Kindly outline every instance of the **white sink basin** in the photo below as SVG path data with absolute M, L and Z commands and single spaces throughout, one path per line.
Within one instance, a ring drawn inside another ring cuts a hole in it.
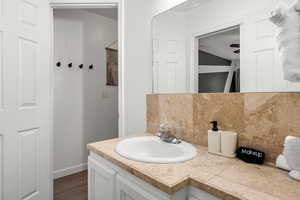
M 159 137 L 155 136 L 147 136 L 143 137 L 138 137 L 134 138 L 126 139 L 118 143 L 115 148 L 117 153 L 126 158 L 131 160 L 144 162 L 151 163 L 176 163 L 185 161 L 193 159 L 197 155 L 197 151 L 195 147 L 189 143 L 183 142 L 179 144 L 171 144 L 161 141 Z

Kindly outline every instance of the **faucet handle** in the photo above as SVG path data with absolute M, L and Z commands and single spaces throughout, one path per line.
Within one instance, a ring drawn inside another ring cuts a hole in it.
M 172 141 L 173 144 L 180 144 L 181 142 L 181 141 L 174 137 L 174 139 Z
M 167 132 L 171 130 L 171 128 L 168 123 L 164 123 L 160 124 L 159 128 L 159 132 Z

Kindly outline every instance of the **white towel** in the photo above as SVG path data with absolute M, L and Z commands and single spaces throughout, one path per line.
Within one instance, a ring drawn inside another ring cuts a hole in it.
M 297 137 L 291 136 L 286 136 L 284 144 L 285 145 L 290 141 L 296 139 L 297 139 Z
M 280 154 L 277 158 L 276 163 L 276 167 L 287 171 L 291 171 L 292 170 L 290 166 L 289 166 L 285 157 L 283 156 L 285 155 Z M 284 145 L 285 146 L 286 146 L 288 142 L 293 140 L 298 138 L 293 136 L 292 136 L 288 136 L 285 138 Z
M 282 155 L 279 155 L 276 161 L 276 167 L 287 171 L 291 171 L 291 169 L 288 164 L 285 157 L 281 154 Z
M 300 0 L 296 0 L 289 6 L 286 4 L 281 2 L 271 13 L 270 19 L 278 28 L 278 34 L 276 38 L 277 40 L 279 51 L 281 63 L 283 67 L 284 79 L 293 82 L 300 82 L 300 22 Z
M 292 137 L 288 137 L 290 138 L 286 138 L 287 140 L 284 147 L 284 151 L 283 154 L 288 164 L 291 168 L 292 169 L 289 175 L 293 178 L 300 181 L 300 142 L 300 138 Z

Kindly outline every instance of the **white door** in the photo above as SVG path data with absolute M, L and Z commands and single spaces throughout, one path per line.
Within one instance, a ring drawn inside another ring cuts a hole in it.
M 175 13 L 171 13 L 165 16 L 161 16 L 153 21 L 153 85 L 155 93 L 186 93 L 187 91 L 186 56 L 186 26 L 184 15 Z
M 49 157 L 50 141 L 49 136 L 50 102 L 49 67 L 50 51 L 49 47 L 50 29 L 50 10 L 48 0 L 0 0 L 0 171 L 0 187 L 1 193 L 0 200 L 50 200 L 50 182 Z
M 283 69 L 280 63 L 277 45 L 275 37 L 276 33 L 276 28 L 274 24 L 270 22 L 269 18 L 270 16 L 270 10 L 264 10 L 266 11 L 256 12 L 245 19 L 243 24 L 241 27 L 241 49 L 242 47 L 241 56 L 241 92 L 270 92 L 293 91 L 300 91 L 300 84 L 296 83 L 290 83 L 283 79 Z
M 91 200 L 115 200 L 115 184 L 116 172 L 113 170 L 103 165 L 98 161 L 90 157 L 89 156 L 88 163 L 88 180 L 88 199 Z

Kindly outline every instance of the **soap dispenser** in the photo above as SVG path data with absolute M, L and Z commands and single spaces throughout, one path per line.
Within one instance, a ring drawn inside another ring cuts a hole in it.
M 220 153 L 221 151 L 221 131 L 219 131 L 218 126 L 218 121 L 213 121 L 211 122 L 210 122 L 213 126 L 211 130 L 208 131 L 208 152 L 213 153 Z

